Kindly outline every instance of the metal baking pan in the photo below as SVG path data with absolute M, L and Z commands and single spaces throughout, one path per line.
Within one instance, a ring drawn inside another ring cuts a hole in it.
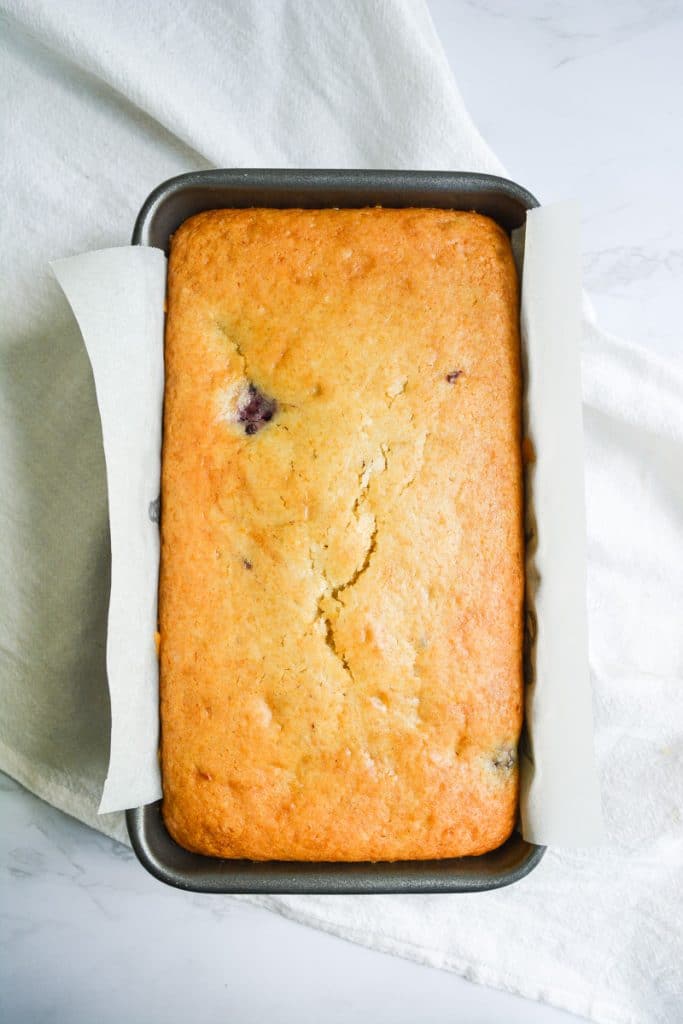
M 508 231 L 524 224 L 527 210 L 539 205 L 534 197 L 518 184 L 494 176 L 470 173 L 405 171 L 233 169 L 190 173 L 172 179 L 158 186 L 146 200 L 136 221 L 132 243 L 168 249 L 170 236 L 189 217 L 204 210 L 235 207 L 320 207 L 410 206 L 473 210 L 490 216 Z M 469 892 L 490 890 L 516 882 L 530 872 L 542 858 L 545 848 L 525 842 L 517 830 L 500 848 L 482 856 L 433 861 L 382 863 L 352 863 L 256 862 L 211 858 L 189 852 L 175 843 L 165 829 L 159 802 L 127 811 L 128 830 L 135 853 L 150 873 L 165 883 L 185 890 L 219 893 L 286 893 L 315 894 Z

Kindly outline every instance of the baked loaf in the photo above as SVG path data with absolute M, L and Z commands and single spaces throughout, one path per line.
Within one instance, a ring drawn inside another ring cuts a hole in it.
M 518 785 L 516 749 L 521 725 L 523 565 L 518 288 L 508 237 L 493 221 L 477 214 L 428 209 L 214 210 L 188 219 L 173 237 L 169 266 L 163 459 L 160 625 L 163 816 L 172 837 L 189 850 L 227 858 L 339 861 L 425 859 L 484 853 L 504 842 L 515 822 Z

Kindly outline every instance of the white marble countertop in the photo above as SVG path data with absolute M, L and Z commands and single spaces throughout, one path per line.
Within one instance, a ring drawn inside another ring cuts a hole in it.
M 439 1022 L 556 1024 L 573 1019 L 566 1013 L 472 985 L 458 977 L 357 947 L 229 898 L 192 896 L 162 887 L 143 872 L 129 851 L 50 808 L 0 776 L 0 914 L 0 1016 L 13 1024 L 115 1022 L 255 1021 L 307 1021 Z M 676 191 L 683 161 L 683 140 L 675 105 L 682 88 L 679 58 L 683 47 L 683 7 L 668 3 L 523 0 L 430 0 L 433 17 L 475 122 L 514 178 L 544 201 L 577 197 L 583 205 L 585 281 L 604 327 L 664 354 L 677 354 L 683 300 L 679 282 L 683 264 L 683 208 Z

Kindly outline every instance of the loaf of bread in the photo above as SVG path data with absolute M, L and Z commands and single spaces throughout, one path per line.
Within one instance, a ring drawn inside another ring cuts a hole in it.
M 515 824 L 518 792 L 517 749 L 522 713 L 523 552 L 518 287 L 509 239 L 493 221 L 477 214 L 439 209 L 214 210 L 190 218 L 173 237 L 169 264 L 161 524 L 160 630 L 163 814 L 168 830 L 181 846 L 211 856 L 260 860 L 365 861 L 441 858 L 483 853 L 503 843 Z

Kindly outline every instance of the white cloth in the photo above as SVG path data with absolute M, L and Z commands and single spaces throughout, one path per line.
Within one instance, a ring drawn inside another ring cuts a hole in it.
M 45 798 L 97 828 L 124 840 L 121 816 L 95 816 L 106 767 L 109 723 L 104 665 L 104 630 L 109 579 L 106 493 L 99 424 L 90 369 L 74 321 L 46 264 L 56 256 L 127 243 L 137 209 L 153 186 L 177 172 L 209 166 L 363 166 L 501 170 L 470 122 L 422 2 L 269 3 L 98 3 L 91 0 L 4 0 L 2 55 L 4 187 L 0 247 L 4 257 L 0 390 L 0 602 L 0 766 Z M 556 1004 L 602 1022 L 678 1022 L 683 1016 L 680 929 L 683 912 L 681 793 L 683 647 L 680 612 L 683 595 L 683 385 L 680 369 L 606 336 L 586 319 L 583 357 L 588 515 L 590 650 L 600 767 L 610 847 L 596 852 L 552 850 L 532 876 L 508 890 L 470 896 L 269 898 L 258 901 L 279 912 L 362 943 L 462 973 L 469 978 Z

